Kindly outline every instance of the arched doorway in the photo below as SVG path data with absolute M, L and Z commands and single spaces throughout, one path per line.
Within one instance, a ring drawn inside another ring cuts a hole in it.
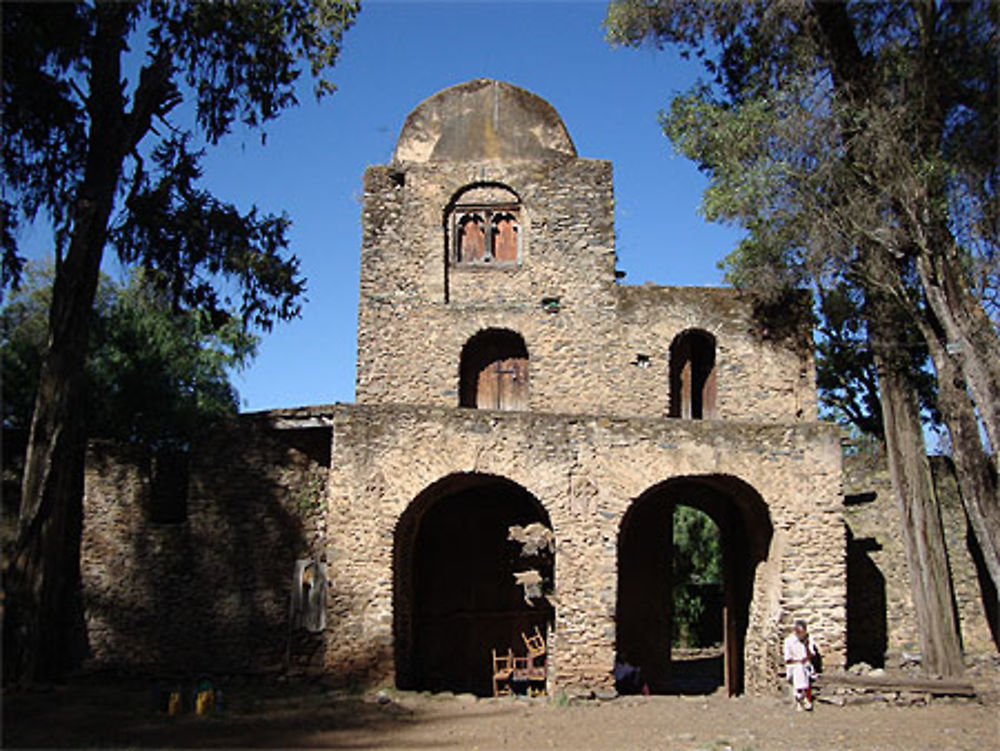
M 518 333 L 505 329 L 486 329 L 471 337 L 463 348 L 460 366 L 460 406 L 473 408 L 518 411 L 527 409 L 529 396 L 528 353 L 524 340 Z
M 526 590 L 515 581 L 514 573 L 537 567 L 543 579 L 552 582 L 552 557 L 525 559 L 521 545 L 509 539 L 510 526 L 538 523 L 550 528 L 549 517 L 538 500 L 520 485 L 497 476 L 473 473 L 451 475 L 428 488 L 412 502 L 397 524 L 394 542 L 394 636 L 397 686 L 404 689 L 464 692 L 485 696 L 492 694 L 492 650 L 524 652 L 521 633 L 532 634 L 536 626 L 544 635 L 553 618 L 553 608 L 544 597 L 527 599 Z
M 635 500 L 622 521 L 618 541 L 618 583 L 616 612 L 618 660 L 640 667 L 642 679 L 654 693 L 708 693 L 723 687 L 729 695 L 741 694 L 744 684 L 744 647 L 757 564 L 766 560 L 773 530 L 765 503 L 752 487 L 731 476 L 711 475 L 674 478 L 651 488 Z M 671 649 L 675 634 L 673 529 L 676 511 L 681 505 L 705 513 L 717 527 L 722 552 L 721 573 L 721 642 L 716 656 L 686 662 L 676 658 Z
M 670 409 L 669 416 L 684 419 L 714 419 L 716 415 L 716 339 L 708 332 L 693 328 L 676 336 L 670 347 Z

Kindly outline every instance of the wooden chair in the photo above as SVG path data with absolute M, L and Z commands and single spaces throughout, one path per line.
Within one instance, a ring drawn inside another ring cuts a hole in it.
M 492 649 L 493 696 L 506 696 L 515 693 L 515 684 L 519 684 L 518 691 L 526 691 L 531 696 L 545 695 L 545 686 L 547 675 L 547 650 L 545 639 L 536 626 L 532 635 L 521 633 L 528 654 L 517 657 L 510 648 L 506 654 L 498 653 L 496 649 Z
M 521 674 L 523 678 L 534 684 L 542 683 L 542 687 L 534 686 L 529 686 L 529 692 L 533 695 L 540 695 L 545 693 L 545 683 L 547 675 L 547 647 L 544 638 L 536 625 L 533 635 L 527 635 L 522 632 L 521 636 L 527 650 L 527 655 Z
M 521 636 L 527 650 L 529 657 L 533 659 L 546 655 L 547 649 L 545 641 L 536 625 L 533 635 L 527 635 L 522 632 Z
M 515 659 L 512 651 L 508 650 L 507 654 L 498 654 L 495 648 L 492 651 L 492 671 L 493 697 L 510 695 L 512 692 L 511 682 L 513 678 L 515 670 Z

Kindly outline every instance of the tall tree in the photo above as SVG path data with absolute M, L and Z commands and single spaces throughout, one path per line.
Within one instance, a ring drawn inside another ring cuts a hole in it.
M 268 329 L 274 321 L 295 317 L 304 286 L 295 257 L 286 253 L 288 219 L 226 204 L 199 187 L 201 150 L 192 146 L 198 138 L 213 146 L 239 122 L 258 129 L 296 103 L 295 86 L 306 64 L 315 78 L 317 97 L 334 89 L 325 74 L 337 58 L 343 33 L 353 23 L 359 3 L 346 0 L 291 0 L 287 2 L 177 2 L 148 0 L 130 3 L 5 4 L 3 10 L 3 213 L 9 227 L 43 212 L 54 228 L 57 259 L 47 337 L 26 455 L 18 538 L 6 580 L 7 594 L 4 633 L 6 674 L 30 681 L 58 677 L 73 661 L 68 648 L 79 619 L 79 550 L 86 427 L 83 419 L 84 367 L 95 295 L 105 246 L 112 245 L 124 263 L 143 267 L 148 280 L 165 291 L 175 309 L 198 309 L 219 320 L 235 307 L 242 325 Z M 20 264 L 14 231 L 3 232 L 4 281 L 15 281 Z M 186 130 L 173 121 L 188 101 L 194 123 Z M 128 81 L 126 72 L 137 57 L 136 74 Z
M 610 6 L 607 23 L 612 40 L 628 44 L 674 44 L 703 60 L 714 79 L 675 99 L 662 123 L 675 144 L 712 176 L 703 207 L 708 218 L 739 222 L 748 229 L 747 238 L 729 258 L 729 276 L 734 283 L 767 299 L 790 287 L 813 283 L 826 290 L 843 283 L 854 287 L 862 299 L 866 330 L 878 370 L 883 422 L 908 545 L 926 665 L 935 672 L 957 672 L 957 634 L 947 602 L 940 529 L 932 489 L 922 475 L 919 411 L 913 393 L 912 365 L 896 353 L 906 339 L 901 317 L 914 321 L 937 374 L 938 407 L 949 431 L 967 512 L 995 580 L 1000 582 L 1000 503 L 996 481 L 997 410 L 1000 403 L 1000 341 L 989 313 L 999 276 L 996 189 L 1000 175 L 997 122 L 998 5 L 986 2 L 839 3 L 833 2 L 711 4 L 625 0 Z M 921 545 L 938 562 L 926 569 L 921 563 Z

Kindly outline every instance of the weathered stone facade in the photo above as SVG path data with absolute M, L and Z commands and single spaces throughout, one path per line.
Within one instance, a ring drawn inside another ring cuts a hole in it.
M 91 445 L 86 469 L 85 520 L 81 557 L 89 643 L 94 657 L 101 663 L 189 670 L 264 671 L 278 669 L 323 664 L 326 635 L 296 633 L 289 641 L 288 598 L 294 560 L 323 554 L 331 444 L 329 428 L 275 429 L 272 421 L 244 419 L 233 425 L 216 427 L 192 456 L 186 520 L 175 524 L 150 523 L 151 477 L 148 457 L 136 451 L 105 444 Z
M 611 165 L 578 157 L 559 117 L 543 100 L 506 84 L 475 80 L 431 97 L 406 120 L 392 165 L 369 168 L 364 179 L 361 291 L 358 325 L 357 403 L 247 415 L 211 434 L 193 456 L 186 522 L 160 528 L 145 520 L 141 464 L 94 449 L 87 476 L 84 571 L 91 641 L 100 659 L 215 669 L 245 661 L 261 669 L 281 662 L 282 650 L 343 680 L 396 681 L 399 686 L 481 691 L 491 646 L 515 646 L 510 635 L 540 622 L 548 629 L 550 691 L 608 689 L 615 658 L 630 652 L 649 665 L 669 658 L 669 570 L 662 567 L 669 541 L 662 525 L 677 503 L 704 509 L 719 525 L 726 558 L 726 684 L 732 692 L 770 690 L 779 684 L 781 637 L 794 617 L 807 617 L 832 668 L 846 663 L 846 561 L 839 430 L 817 421 L 813 363 L 805 337 L 778 340 L 757 329 L 750 307 L 731 289 L 623 286 L 616 279 Z M 555 536 L 553 591 L 547 612 L 511 599 L 510 550 L 497 528 L 527 521 L 544 522 Z M 326 631 L 319 635 L 291 634 L 286 616 L 292 564 L 304 555 L 325 562 L 329 582 Z M 477 675 L 463 684 L 450 661 Z
M 848 529 L 848 612 L 847 653 L 850 662 L 865 662 L 875 667 L 900 663 L 920 654 L 919 638 L 912 600 L 910 577 L 899 519 L 899 512 L 884 457 L 862 454 L 845 457 L 845 518 Z M 981 555 L 969 528 L 952 465 L 943 457 L 931 457 L 939 501 L 963 649 L 967 655 L 997 654 L 997 596 L 981 562 L 975 559 Z

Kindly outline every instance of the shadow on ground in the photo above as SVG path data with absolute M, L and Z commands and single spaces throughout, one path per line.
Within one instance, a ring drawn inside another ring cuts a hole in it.
M 444 715 L 425 716 L 419 709 L 406 708 L 384 695 L 381 704 L 375 697 L 331 691 L 317 684 L 279 684 L 262 682 L 240 682 L 224 685 L 226 707 L 222 711 L 200 717 L 189 710 L 171 717 L 160 708 L 159 689 L 163 682 L 136 678 L 116 679 L 97 674 L 44 690 L 6 692 L 3 699 L 2 748 L 231 748 L 235 747 L 284 748 L 319 746 L 326 748 L 375 748 L 391 741 L 395 731 L 404 731 L 415 723 L 431 724 L 448 720 Z M 451 739 L 443 737 L 434 745 L 446 748 Z

